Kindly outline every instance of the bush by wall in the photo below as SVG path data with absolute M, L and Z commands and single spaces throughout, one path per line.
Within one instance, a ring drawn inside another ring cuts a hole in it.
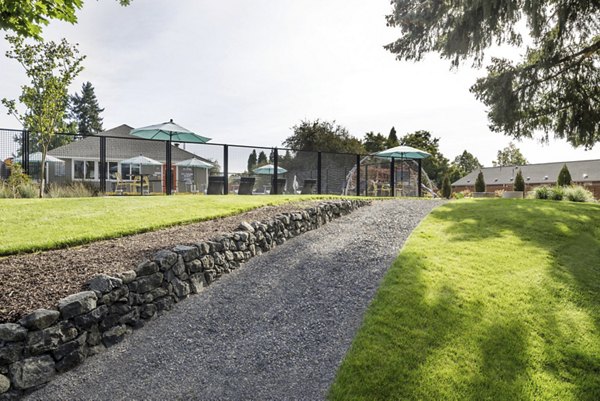
M 514 186 L 514 191 L 524 191 L 525 189 L 525 184 L 521 170 L 519 169 L 515 177 Z
M 562 187 L 571 185 L 572 180 L 571 177 L 570 173 L 566 165 L 567 164 L 564 164 L 559 173 L 557 180 L 557 185 Z
M 590 202 L 594 200 L 593 194 L 582 186 L 572 186 L 566 188 L 564 196 L 566 200 L 574 202 Z
M 482 171 L 480 171 L 477 177 L 475 184 L 475 192 L 485 192 L 486 188 L 486 186 L 484 178 Z

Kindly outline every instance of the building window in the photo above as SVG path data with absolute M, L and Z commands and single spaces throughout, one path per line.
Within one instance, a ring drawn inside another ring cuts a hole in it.
M 84 161 L 80 160 L 75 160 L 74 163 L 74 179 L 83 179 L 84 177 Z
M 133 179 L 135 176 L 140 174 L 140 165 L 138 164 L 123 164 L 121 165 L 121 169 L 122 177 L 125 179 Z
M 96 170 L 95 168 L 96 162 L 93 161 L 75 160 L 73 162 L 73 170 L 74 168 L 73 177 L 74 179 L 83 180 L 92 180 L 96 179 Z
M 118 172 L 118 162 L 107 162 L 107 177 L 111 180 L 116 180 L 116 175 Z

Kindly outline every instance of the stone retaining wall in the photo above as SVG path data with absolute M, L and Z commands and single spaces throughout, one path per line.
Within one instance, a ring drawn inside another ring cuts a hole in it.
M 39 309 L 24 317 L 17 323 L 0 324 L 0 401 L 16 399 L 44 385 L 58 373 L 68 371 L 86 359 L 119 342 L 135 329 L 143 327 L 145 322 L 172 308 L 175 303 L 201 291 L 225 273 L 232 271 L 251 258 L 284 243 L 288 239 L 318 227 L 359 207 L 371 203 L 363 200 L 343 200 L 326 202 L 300 212 L 281 214 L 268 221 L 248 223 L 243 221 L 236 232 L 190 246 L 181 244 L 172 249 L 158 251 L 151 260 L 145 260 L 134 269 L 111 277 L 103 274 L 93 277 L 88 284 L 88 291 L 77 293 L 60 300 L 55 310 Z

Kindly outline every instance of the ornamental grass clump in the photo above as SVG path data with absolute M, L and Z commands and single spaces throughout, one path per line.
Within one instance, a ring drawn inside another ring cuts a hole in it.
M 594 200 L 593 194 L 582 186 L 572 186 L 565 189 L 564 198 L 569 201 L 576 202 L 590 202 Z
M 94 191 L 94 189 L 87 185 L 80 183 L 72 183 L 69 185 L 63 185 L 51 184 L 49 185 L 47 195 L 51 198 L 72 198 L 90 197 L 98 195 Z
M 565 193 L 565 188 L 561 186 L 556 186 L 549 188 L 548 197 L 548 199 L 553 200 L 559 201 L 563 200 Z

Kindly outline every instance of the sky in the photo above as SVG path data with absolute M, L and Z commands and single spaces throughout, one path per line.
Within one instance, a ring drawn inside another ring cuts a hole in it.
M 511 137 L 489 131 L 485 107 L 468 90 L 485 71 L 471 68 L 468 62 L 456 70 L 450 70 L 450 63 L 433 54 L 418 63 L 399 61 L 382 47 L 399 37 L 399 30 L 385 26 L 385 17 L 392 9 L 389 0 L 265 0 L 220 2 L 203 0 L 134 0 L 129 7 L 121 7 L 116 0 L 88 0 L 78 14 L 79 22 L 75 25 L 55 21 L 43 30 L 45 40 L 59 40 L 64 37 L 71 43 L 78 43 L 81 53 L 86 55 L 85 69 L 71 87 L 71 93 L 79 91 L 83 82 L 91 81 L 103 112 L 105 130 L 123 124 L 139 127 L 172 120 L 195 132 L 213 138 L 213 142 L 262 146 L 280 146 L 302 120 L 334 120 L 360 140 L 370 131 L 387 135 L 393 125 L 399 136 L 418 130 L 427 130 L 440 140 L 440 151 L 451 160 L 465 149 L 471 152 L 486 166 L 490 166 L 500 150 L 509 144 Z M 592 159 L 600 158 L 597 147 L 590 151 L 575 149 L 560 139 L 544 145 L 535 140 L 515 142 L 530 163 Z M 23 69 L 15 60 L 0 57 L 0 97 L 18 99 L 20 86 L 27 83 Z M 20 128 L 18 121 L 0 105 L 0 128 Z M 496 53 L 516 58 L 524 49 L 494 49 Z M 9 49 L 7 42 L 0 38 L 0 54 Z

